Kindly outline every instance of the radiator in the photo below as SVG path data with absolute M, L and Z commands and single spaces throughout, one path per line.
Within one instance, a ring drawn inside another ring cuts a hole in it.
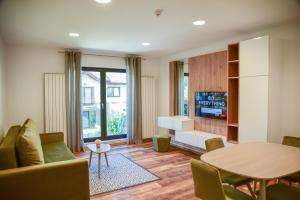
M 157 132 L 157 106 L 156 89 L 155 78 L 153 77 L 142 77 L 142 127 L 143 139 L 150 138 Z
M 66 114 L 65 91 L 65 76 L 64 74 L 52 73 L 45 73 L 44 76 L 44 128 L 46 133 L 49 132 L 63 132 L 65 135 L 64 134 L 65 142 L 66 142 Z

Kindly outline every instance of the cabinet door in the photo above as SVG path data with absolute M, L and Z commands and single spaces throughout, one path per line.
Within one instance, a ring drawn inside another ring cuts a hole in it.
M 266 142 L 267 140 L 268 111 L 268 76 L 258 76 L 256 77 L 246 77 L 240 78 L 240 88 L 239 92 L 240 96 L 239 109 L 239 143 L 252 142 Z
M 258 38 L 244 41 L 240 42 L 240 46 L 239 50 L 240 58 L 239 56 L 240 62 L 240 77 L 252 76 L 267 75 L 269 74 L 269 37 L 267 36 L 266 36 Z

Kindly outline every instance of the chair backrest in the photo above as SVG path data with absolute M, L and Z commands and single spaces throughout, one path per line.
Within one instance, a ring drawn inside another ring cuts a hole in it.
M 194 189 L 196 196 L 204 200 L 225 200 L 225 196 L 224 189 L 223 189 L 220 176 L 219 171 L 215 168 L 201 161 L 193 159 L 191 162 L 192 173 L 193 177 L 194 185 Z
M 225 147 L 224 146 L 224 144 L 222 138 L 213 138 L 211 139 L 207 139 L 205 142 L 206 147 L 206 151 L 209 152 L 217 149 Z
M 282 144 L 285 145 L 296 147 L 300 148 L 300 138 L 296 137 L 288 136 L 284 136 L 283 139 Z

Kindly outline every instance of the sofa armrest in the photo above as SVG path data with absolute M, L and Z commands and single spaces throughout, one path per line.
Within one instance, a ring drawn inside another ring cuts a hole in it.
M 40 134 L 41 142 L 43 144 L 45 144 L 55 142 L 64 141 L 64 136 L 63 132 L 57 132 L 53 133 L 44 133 Z
M 39 165 L 4 170 L 0 170 L 0 189 L 1 199 L 5 199 L 16 200 L 20 199 L 41 200 L 89 200 L 89 179 L 88 162 L 83 159 L 75 159 L 71 160 Z

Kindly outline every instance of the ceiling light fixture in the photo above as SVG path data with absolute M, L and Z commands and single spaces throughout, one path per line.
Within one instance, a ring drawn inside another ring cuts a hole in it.
M 256 37 L 252 39 L 258 40 L 256 39 L 261 39 L 263 37 Z
M 94 0 L 98 3 L 103 4 L 107 4 L 111 2 L 111 0 Z
M 195 21 L 192 23 L 196 26 L 198 26 L 206 24 L 206 21 L 202 20 L 197 20 L 199 21 Z
M 148 42 L 143 42 L 142 44 L 143 46 L 147 46 L 152 45 Z
M 69 33 L 69 36 L 72 37 L 79 37 L 80 35 L 80 34 L 72 32 L 73 33 Z

